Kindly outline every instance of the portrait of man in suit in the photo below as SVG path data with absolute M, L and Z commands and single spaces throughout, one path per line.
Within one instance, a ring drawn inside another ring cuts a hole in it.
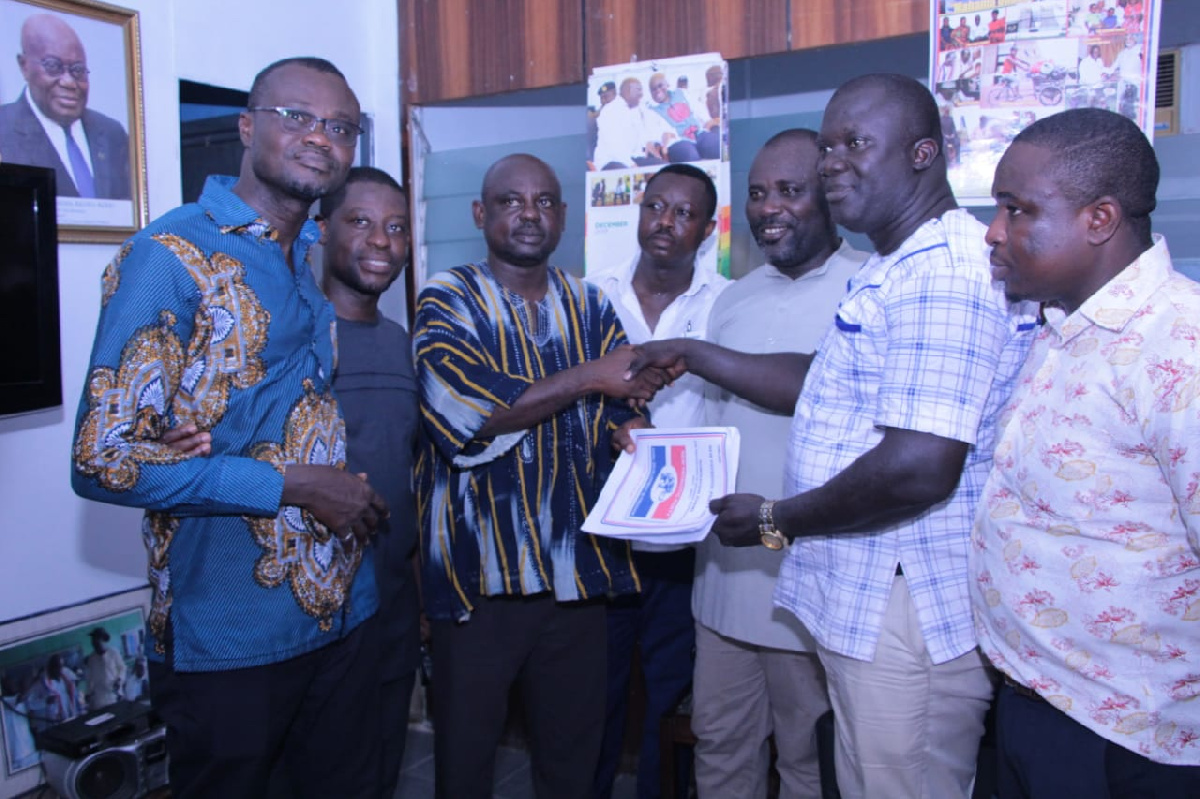
M 74 29 L 59 16 L 36 13 L 25 20 L 20 31 L 20 51 L 15 58 L 25 84 L 16 100 L 0 106 L 0 160 L 53 168 L 56 173 L 57 194 L 61 197 L 131 200 L 130 140 L 122 123 L 88 107 L 91 74 L 84 45 Z

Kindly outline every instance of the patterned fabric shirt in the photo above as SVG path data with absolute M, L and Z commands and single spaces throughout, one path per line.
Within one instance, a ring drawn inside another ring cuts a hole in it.
M 968 541 L 976 504 L 990 465 L 996 413 L 1007 397 L 1033 334 L 1035 307 L 1009 308 L 1000 285 L 992 282 L 983 225 L 961 208 L 925 223 L 890 255 L 872 255 L 854 277 L 813 362 L 796 407 L 785 479 L 789 496 L 820 487 L 881 442 L 886 427 L 921 432 L 971 444 L 961 480 L 949 498 L 911 519 L 862 532 L 796 538 L 781 569 L 774 601 L 798 616 L 821 646 L 851 658 L 872 660 L 898 563 L 902 565 L 930 657 L 935 665 L 961 656 L 976 646 L 967 585 Z
M 168 657 L 179 671 L 225 670 L 281 661 L 334 642 L 375 612 L 377 604 L 371 549 L 344 545 L 307 511 L 280 504 L 286 463 L 344 466 L 344 425 L 330 388 L 336 349 L 335 313 L 312 279 L 308 251 L 320 235 L 315 223 L 306 222 L 293 248 L 294 270 L 289 268 L 274 229 L 231 191 L 234 178 L 210 177 L 199 201 L 165 214 L 126 243 L 104 273 L 99 324 L 77 420 L 72 479 L 74 490 L 85 498 L 148 509 L 141 532 L 149 553 L 149 574 L 153 595 L 147 646 L 150 657 Z M 157 442 L 163 431 L 190 422 L 212 435 L 212 455 L 188 458 Z
M 986 485 L 973 535 L 972 592 L 982 650 L 1000 670 L 1036 691 L 1077 722 L 1106 739 L 1161 763 L 1200 766 L 1200 718 L 1195 707 L 1200 690 L 1200 286 L 1175 272 L 1162 239 L 1070 315 L 1049 308 L 1046 328 L 1038 337 L 1000 422 L 994 466 Z
M 549 288 L 543 300 L 532 305 L 500 284 L 484 261 L 438 273 L 421 292 L 413 333 L 425 439 L 417 463 L 416 482 L 420 518 L 424 611 L 432 618 L 467 619 L 479 596 L 553 594 L 560 602 L 638 591 L 627 543 L 580 533 L 580 527 L 600 491 L 612 461 L 611 432 L 634 414 L 624 402 L 592 393 L 529 429 L 483 438 L 477 433 L 496 409 L 510 407 L 533 382 L 597 358 L 626 342 L 616 311 L 597 289 L 553 267 L 549 271 Z

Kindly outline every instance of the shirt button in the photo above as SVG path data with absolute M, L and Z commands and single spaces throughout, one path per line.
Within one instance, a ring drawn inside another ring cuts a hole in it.
M 323 367 L 318 366 L 318 379 L 323 380 L 325 376 L 324 374 Z

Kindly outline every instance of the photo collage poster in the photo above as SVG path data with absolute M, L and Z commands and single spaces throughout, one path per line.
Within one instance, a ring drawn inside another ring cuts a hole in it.
M 1017 134 L 1033 121 L 1070 108 L 1102 107 L 1133 119 L 1152 141 L 1160 0 L 932 0 L 930 87 L 939 106 L 950 180 L 960 204 L 991 205 L 991 181 L 1000 157 Z
M 589 78 L 587 103 L 588 157 L 586 165 L 585 269 L 589 273 L 612 270 L 631 262 L 638 252 L 637 233 L 639 209 L 647 179 L 669 162 L 687 162 L 705 171 L 715 182 L 718 195 L 717 228 L 697 253 L 698 266 L 730 275 L 731 208 L 727 98 L 727 64 L 718 53 L 710 53 L 650 61 L 629 63 L 596 68 Z

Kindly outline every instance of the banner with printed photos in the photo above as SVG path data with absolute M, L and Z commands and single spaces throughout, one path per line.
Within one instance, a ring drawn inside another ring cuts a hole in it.
M 1105 108 L 1131 118 L 1152 141 L 1160 0 L 931 0 L 931 87 L 939 106 L 950 180 L 961 205 L 991 205 L 991 181 L 1001 156 L 1018 132 L 1034 121 L 1063 110 L 1084 107 Z
M 667 163 L 688 162 L 707 172 L 716 184 L 718 196 L 717 228 L 698 252 L 697 265 L 730 275 L 730 185 L 727 95 L 727 64 L 718 53 L 712 53 L 595 68 L 589 79 L 587 104 L 588 159 L 586 165 L 585 270 L 590 273 L 629 263 L 638 254 L 637 229 L 640 205 L 646 180 Z

